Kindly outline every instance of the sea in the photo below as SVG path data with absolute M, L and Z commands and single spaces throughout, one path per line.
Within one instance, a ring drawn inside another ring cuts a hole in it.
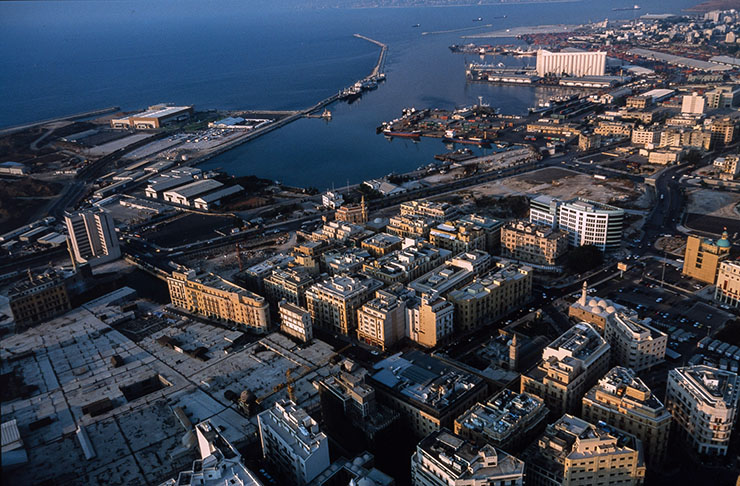
M 114 105 L 131 111 L 162 102 L 193 105 L 199 110 L 297 110 L 305 108 L 368 75 L 378 57 L 380 47 L 352 35 L 359 33 L 387 44 L 386 82 L 353 103 L 339 102 L 331 104 L 332 120 L 302 119 L 206 161 L 201 167 L 240 176 L 254 175 L 288 184 L 322 190 L 411 170 L 433 162 L 433 156 L 449 150 L 440 140 L 387 139 L 375 131 L 383 121 L 398 118 L 405 107 L 454 109 L 483 101 L 507 114 L 524 115 L 529 107 L 554 95 L 550 89 L 465 82 L 465 66 L 481 57 L 452 53 L 447 46 L 474 41 L 461 36 L 530 25 L 574 24 L 611 19 L 632 19 L 648 13 L 676 13 L 695 4 L 697 0 L 640 0 L 641 10 L 612 10 L 632 6 L 635 0 L 603 0 L 436 7 L 345 9 L 314 9 L 250 0 L 103 0 L 69 1 L 0 1 L 0 128 Z M 485 58 L 486 62 L 534 64 L 533 58 Z M 513 38 L 473 39 L 477 43 L 502 44 L 522 43 Z

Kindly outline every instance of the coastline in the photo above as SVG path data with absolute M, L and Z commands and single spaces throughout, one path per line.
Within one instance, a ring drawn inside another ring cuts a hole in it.
M 584 27 L 584 25 L 554 24 L 548 24 L 550 25 L 528 26 L 516 27 L 503 30 L 499 30 L 483 33 L 461 36 L 461 38 L 468 39 L 497 38 L 515 37 L 520 35 L 537 34 L 547 34 L 554 33 L 573 32 L 580 28 Z

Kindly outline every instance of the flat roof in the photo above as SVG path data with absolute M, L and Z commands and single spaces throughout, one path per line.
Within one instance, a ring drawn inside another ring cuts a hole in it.
M 185 198 L 191 198 L 193 197 L 223 186 L 223 184 L 213 179 L 206 179 L 202 180 L 198 180 L 165 192 L 168 194 L 176 194 Z
M 145 111 L 131 115 L 125 118 L 162 118 L 173 115 L 186 110 L 192 109 L 192 106 L 168 106 L 166 107 L 159 106 L 155 107 L 151 107 Z

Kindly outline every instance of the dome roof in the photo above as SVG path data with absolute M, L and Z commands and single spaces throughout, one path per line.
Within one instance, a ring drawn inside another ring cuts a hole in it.
M 602 299 L 600 299 L 598 303 L 598 306 L 602 308 L 602 309 L 606 309 L 608 306 L 609 305 L 606 300 Z
M 595 314 L 599 314 L 603 311 L 602 310 L 600 307 L 596 306 L 592 306 L 591 308 L 591 312 Z
M 607 312 L 611 314 L 612 313 L 616 312 L 616 308 L 613 306 L 608 306 L 606 309 Z
M 716 245 L 719 247 L 726 248 L 730 248 L 731 244 L 729 240 L 727 231 L 725 230 L 722 235 L 721 239 L 717 240 Z
M 596 299 L 592 299 L 588 302 L 588 306 L 590 307 L 597 308 L 598 306 L 598 302 Z

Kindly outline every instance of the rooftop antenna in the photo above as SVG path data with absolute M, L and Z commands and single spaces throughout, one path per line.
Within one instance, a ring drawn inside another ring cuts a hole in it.
M 33 282 L 33 278 L 30 267 L 28 267 L 27 270 L 27 274 L 30 282 Z

